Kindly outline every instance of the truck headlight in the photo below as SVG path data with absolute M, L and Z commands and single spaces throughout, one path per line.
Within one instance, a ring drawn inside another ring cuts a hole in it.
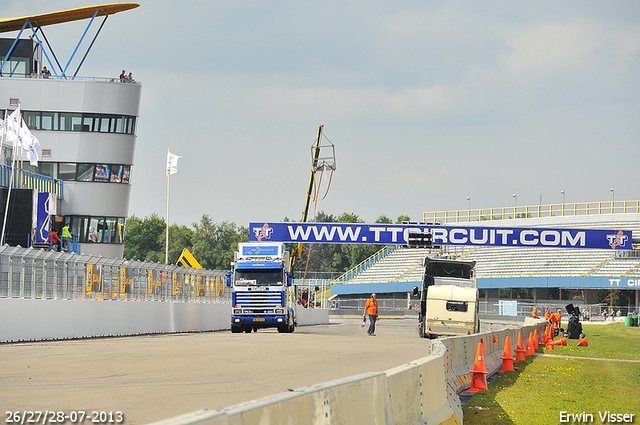
M 283 320 L 282 318 L 278 318 L 277 321 L 278 322 L 280 323 L 284 321 Z
M 275 314 L 284 314 L 284 309 L 275 309 Z
M 241 314 L 242 314 L 242 309 L 233 309 L 233 313 L 234 315 Z

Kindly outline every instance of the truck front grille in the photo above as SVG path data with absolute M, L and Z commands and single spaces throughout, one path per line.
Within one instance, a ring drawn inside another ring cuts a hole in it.
M 235 298 L 234 305 L 245 310 L 250 310 L 250 312 L 255 314 L 272 313 L 274 312 L 275 308 L 280 308 L 283 304 L 283 292 L 266 291 L 262 292 L 238 292 L 234 293 Z

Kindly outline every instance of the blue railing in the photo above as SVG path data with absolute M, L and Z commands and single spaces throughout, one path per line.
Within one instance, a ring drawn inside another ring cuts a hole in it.
M 9 187 L 12 181 L 11 187 L 15 188 L 30 189 L 34 189 L 44 193 L 52 193 L 56 195 L 58 199 L 64 199 L 64 186 L 62 181 L 46 176 L 23 170 L 14 170 L 13 174 L 10 166 L 0 165 L 0 186 L 5 187 Z
M 353 268 L 337 278 L 331 283 L 335 284 L 340 283 L 345 283 L 356 275 L 362 272 L 397 248 L 397 246 L 386 246 Z

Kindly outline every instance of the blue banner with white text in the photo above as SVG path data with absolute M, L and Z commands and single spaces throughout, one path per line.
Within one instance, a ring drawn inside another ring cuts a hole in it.
M 411 232 L 432 233 L 433 245 L 460 246 L 464 245 L 479 246 L 568 248 L 631 250 L 632 233 L 628 230 L 576 229 L 544 228 L 518 228 L 498 227 L 419 225 L 371 224 L 348 223 L 249 223 L 249 242 L 335 243 L 405 245 L 407 241 L 407 235 Z

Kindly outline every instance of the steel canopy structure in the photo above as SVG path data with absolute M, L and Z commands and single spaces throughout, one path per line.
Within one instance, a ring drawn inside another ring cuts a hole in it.
M 29 26 L 37 42 L 40 46 L 56 78 L 62 79 L 67 77 L 67 69 L 78 50 L 95 18 L 99 16 L 104 16 L 102 22 L 82 58 L 71 79 L 75 78 L 84 61 L 106 21 L 109 15 L 139 7 L 138 3 L 116 3 L 78 8 L 62 11 L 16 18 L 0 19 L 0 33 L 15 31 L 19 31 L 11 48 L 0 65 L 0 73 L 3 68 L 24 30 Z M 41 27 L 84 19 L 90 19 L 88 24 L 69 59 L 64 67 L 59 62 Z M 55 61 L 57 68 L 53 64 L 37 32 L 41 33 L 51 55 Z

